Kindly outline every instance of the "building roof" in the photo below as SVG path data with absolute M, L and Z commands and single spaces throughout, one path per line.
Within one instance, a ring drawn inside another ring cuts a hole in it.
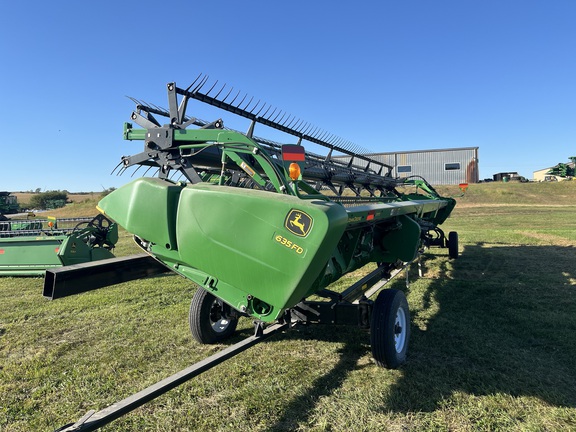
M 421 153 L 445 152 L 450 151 L 474 150 L 478 150 L 479 147 L 459 147 L 455 148 L 435 149 L 415 150 L 403 151 L 381 152 L 377 152 L 365 154 L 365 156 L 378 155 L 392 155 L 402 153 L 402 154 Z

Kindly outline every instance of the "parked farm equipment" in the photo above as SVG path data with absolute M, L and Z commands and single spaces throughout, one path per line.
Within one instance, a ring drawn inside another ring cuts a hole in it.
M 352 325 L 369 330 L 373 357 L 378 365 L 395 369 L 405 362 L 410 334 L 410 312 L 403 291 L 382 288 L 430 246 L 447 247 L 451 258 L 458 256 L 458 237 L 454 231 L 446 236 L 439 226 L 449 217 L 456 200 L 440 196 L 430 184 L 418 177 L 399 179 L 391 177 L 392 167 L 369 157 L 357 146 L 259 102 L 213 87 L 203 93 L 207 79 L 201 76 L 187 89 L 167 84 L 169 110 L 133 99 L 137 107 L 130 117 L 141 129 L 128 122 L 124 126 L 124 139 L 144 141 L 143 152 L 121 158 L 120 172 L 132 167 L 153 170 L 157 176 L 139 178 L 105 196 L 98 205 L 101 212 L 133 234 L 138 245 L 158 261 L 199 286 L 191 302 L 189 320 L 192 336 L 201 343 L 218 343 L 233 335 L 239 317 L 251 317 L 255 323 L 255 335 L 200 363 L 97 413 L 93 412 L 61 430 L 94 430 L 280 330 L 302 323 Z M 209 122 L 185 115 L 192 99 L 247 118 L 251 122 L 246 133 L 224 128 L 222 119 Z M 373 270 L 345 290 L 332 290 L 330 285 L 345 275 L 372 262 Z M 295 136 L 297 143 L 284 145 L 254 135 L 258 124 Z M 304 150 L 303 141 L 328 149 L 324 156 Z M 156 117 L 167 117 L 164 125 Z
M 29 219 L 0 221 L 0 276 L 29 276 L 44 275 L 46 269 L 105 259 L 113 257 L 112 250 L 118 239 L 117 225 L 99 213 L 95 218 Z
M 2 220 L 1 217 L 2 214 L 10 214 L 17 213 L 20 209 L 19 205 L 17 201 L 17 197 L 6 191 L 0 191 L 0 220 Z

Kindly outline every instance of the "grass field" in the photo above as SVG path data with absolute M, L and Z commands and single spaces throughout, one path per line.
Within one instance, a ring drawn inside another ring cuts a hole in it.
M 393 287 L 406 291 L 412 314 L 412 335 L 407 365 L 395 371 L 378 368 L 371 359 L 368 333 L 354 328 L 310 326 L 278 335 L 103 428 L 109 431 L 178 431 L 199 430 L 270 431 L 492 431 L 496 430 L 537 431 L 576 430 L 576 182 L 556 183 L 496 183 L 472 185 L 443 229 L 459 231 L 461 257 L 450 261 L 446 249 L 433 249 L 424 260 L 424 277 L 418 278 L 415 266 L 409 271 L 409 288 L 404 277 L 393 282 Z M 173 274 L 118 285 L 50 302 L 42 299 L 42 278 L 0 278 L 0 431 L 49 431 L 80 418 L 86 411 L 105 407 L 221 349 L 224 345 L 203 347 L 192 340 L 187 325 L 188 308 L 195 286 Z M 135 252 L 127 233 L 122 233 L 118 255 Z M 243 320 L 234 342 L 252 334 L 251 322 Z M 76 212 L 85 205 L 86 216 L 94 215 L 93 202 L 72 205 Z M 443 187 L 443 193 L 457 194 L 457 187 Z

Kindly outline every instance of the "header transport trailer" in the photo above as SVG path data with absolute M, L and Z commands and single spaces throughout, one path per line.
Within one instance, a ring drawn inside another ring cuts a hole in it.
M 239 317 L 250 317 L 256 323 L 254 336 L 139 393 L 96 413 L 91 412 L 79 421 L 60 430 L 92 430 L 116 418 L 268 336 L 299 323 L 326 323 L 358 326 L 370 331 L 372 354 L 378 365 L 395 369 L 405 362 L 410 334 L 410 313 L 405 296 L 401 290 L 381 289 L 429 246 L 447 247 L 451 258 L 458 256 L 458 236 L 454 231 L 445 236 L 439 226 L 448 218 L 456 203 L 454 199 L 440 196 L 422 177 L 392 178 L 392 167 L 368 158 L 364 149 L 246 96 L 213 86 L 205 92 L 207 77 L 200 76 L 186 90 L 168 82 L 168 110 L 134 99 L 136 107 L 124 129 L 124 140 L 144 142 L 142 152 L 122 158 L 118 172 L 143 168 L 153 177 L 141 177 L 113 191 L 98 203 L 99 211 L 132 234 L 141 249 L 168 268 L 198 285 L 190 306 L 189 323 L 193 337 L 200 343 L 219 343 L 234 334 Z M 250 120 L 246 134 L 225 128 L 221 118 L 210 122 L 186 115 L 187 106 L 197 100 Z M 374 262 L 374 270 L 345 290 L 332 290 L 330 285 L 348 273 Z M 284 145 L 255 135 L 258 124 L 295 136 L 292 143 Z M 303 141 L 328 150 L 324 156 L 304 150 Z M 345 163 L 333 157 L 337 154 L 351 156 Z

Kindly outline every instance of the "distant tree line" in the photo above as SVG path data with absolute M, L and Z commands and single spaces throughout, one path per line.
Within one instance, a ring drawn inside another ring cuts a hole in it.
M 29 207 L 32 209 L 39 209 L 44 210 L 53 209 L 57 208 L 64 207 L 68 200 L 68 191 L 46 191 L 46 192 L 34 194 L 30 199 Z
M 572 165 L 561 163 L 558 164 L 554 167 L 550 169 L 547 174 L 555 175 L 562 177 L 574 177 L 576 174 L 576 156 L 568 157 L 571 161 Z

